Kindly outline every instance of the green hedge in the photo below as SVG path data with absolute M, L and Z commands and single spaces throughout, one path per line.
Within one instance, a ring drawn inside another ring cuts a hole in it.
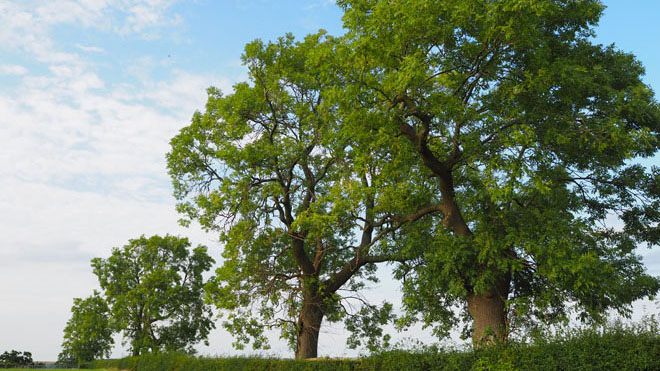
M 660 335 L 656 328 L 620 328 L 611 328 L 606 331 L 588 330 L 579 330 L 567 335 L 555 336 L 549 339 L 538 339 L 532 344 L 512 343 L 507 346 L 475 351 L 441 350 L 431 352 L 391 351 L 368 357 L 351 360 L 324 360 L 302 361 L 256 358 L 227 358 L 215 359 L 191 357 L 183 354 L 168 354 L 146 355 L 116 360 L 97 361 L 88 366 L 95 368 L 113 368 L 138 371 L 220 371 L 228 370 L 299 371 L 345 370 L 350 371 L 441 370 L 453 371 L 480 370 L 618 370 L 660 370 Z
M 147 371 L 201 371 L 230 370 L 243 371 L 254 370 L 261 371 L 290 370 L 295 371 L 320 370 L 344 370 L 349 371 L 356 370 L 355 366 L 361 361 L 357 360 L 331 360 L 303 361 L 257 358 L 239 357 L 212 359 L 191 357 L 184 354 L 172 353 L 153 355 L 149 354 L 137 357 L 129 357 L 125 359 L 96 361 L 89 365 L 90 368 L 117 368 L 122 370 Z

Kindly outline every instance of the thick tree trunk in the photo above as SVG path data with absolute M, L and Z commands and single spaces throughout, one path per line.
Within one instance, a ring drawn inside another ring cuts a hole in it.
M 322 301 L 320 300 L 305 300 L 300 316 L 298 320 L 297 347 L 295 354 L 296 359 L 316 358 L 317 354 L 319 333 L 324 315 L 324 312 L 322 306 Z
M 508 295 L 508 290 L 510 282 L 510 278 L 501 278 L 494 288 L 484 293 L 470 293 L 467 297 L 468 311 L 473 320 L 473 336 L 472 334 L 473 345 L 478 348 L 484 346 L 494 345 L 497 342 L 506 342 L 508 333 L 507 322 L 506 304 L 505 301 Z
M 442 200 L 443 224 L 457 236 L 470 238 L 473 233 L 463 217 L 462 212 L 455 198 L 455 189 L 453 175 L 454 167 L 462 155 L 460 148 L 460 124 L 456 123 L 453 141 L 454 148 L 446 160 L 441 161 L 429 147 L 428 142 L 428 129 L 434 116 L 426 112 L 420 112 L 414 102 L 406 95 L 399 96 L 391 103 L 395 104 L 403 103 L 407 110 L 408 114 L 416 117 L 421 120 L 425 131 L 420 132 L 403 119 L 400 123 L 400 130 L 409 140 L 421 157 L 424 164 L 437 178 Z M 508 331 L 506 317 L 506 300 L 508 296 L 510 281 L 510 276 L 506 275 L 497 281 L 491 289 L 484 293 L 475 293 L 471 287 L 467 287 L 469 293 L 467 297 L 468 311 L 474 322 L 473 342 L 476 347 L 492 344 L 497 340 L 506 341 Z

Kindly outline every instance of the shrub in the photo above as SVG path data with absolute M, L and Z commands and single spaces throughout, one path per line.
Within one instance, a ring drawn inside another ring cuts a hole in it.
M 430 348 L 422 351 L 393 350 L 354 360 L 334 360 L 330 359 L 301 361 L 248 357 L 222 358 L 218 359 L 198 358 L 179 353 L 152 354 L 115 360 L 97 361 L 89 365 L 95 368 L 115 368 L 139 371 L 222 371 L 226 370 L 287 371 L 372 371 L 417 370 L 459 371 L 566 370 L 594 371 L 599 370 L 660 370 L 660 327 L 652 316 L 640 324 L 626 325 L 615 323 L 603 328 L 587 328 L 571 329 L 535 338 L 531 343 L 516 342 L 479 350 L 447 350 Z

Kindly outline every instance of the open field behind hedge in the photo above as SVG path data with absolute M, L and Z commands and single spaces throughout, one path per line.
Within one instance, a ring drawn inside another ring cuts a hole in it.
M 226 358 L 216 359 L 192 357 L 184 354 L 151 354 L 117 360 L 97 361 L 90 365 L 97 368 L 110 367 L 138 371 L 205 371 L 244 370 L 283 371 L 334 370 L 349 371 L 442 370 L 462 371 L 469 370 L 614 370 L 660 370 L 660 333 L 656 322 L 652 320 L 651 324 L 613 327 L 603 330 L 573 330 L 569 333 L 538 338 L 532 343 L 512 343 L 481 350 L 390 351 L 368 357 L 348 360 L 314 360 L 302 361 L 255 358 Z

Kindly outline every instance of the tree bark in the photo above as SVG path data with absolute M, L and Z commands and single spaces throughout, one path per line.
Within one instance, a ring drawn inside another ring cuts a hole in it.
M 319 333 L 324 315 L 324 311 L 322 307 L 322 301 L 320 298 L 317 300 L 305 300 L 298 322 L 297 345 L 295 355 L 296 360 L 297 359 L 317 358 Z
M 510 280 L 507 276 L 499 280 L 492 289 L 482 293 L 469 293 L 467 297 L 468 311 L 473 320 L 473 333 L 472 338 L 475 348 L 492 345 L 498 342 L 506 342 L 508 333 L 507 320 L 506 305 L 505 301 L 508 295 Z

